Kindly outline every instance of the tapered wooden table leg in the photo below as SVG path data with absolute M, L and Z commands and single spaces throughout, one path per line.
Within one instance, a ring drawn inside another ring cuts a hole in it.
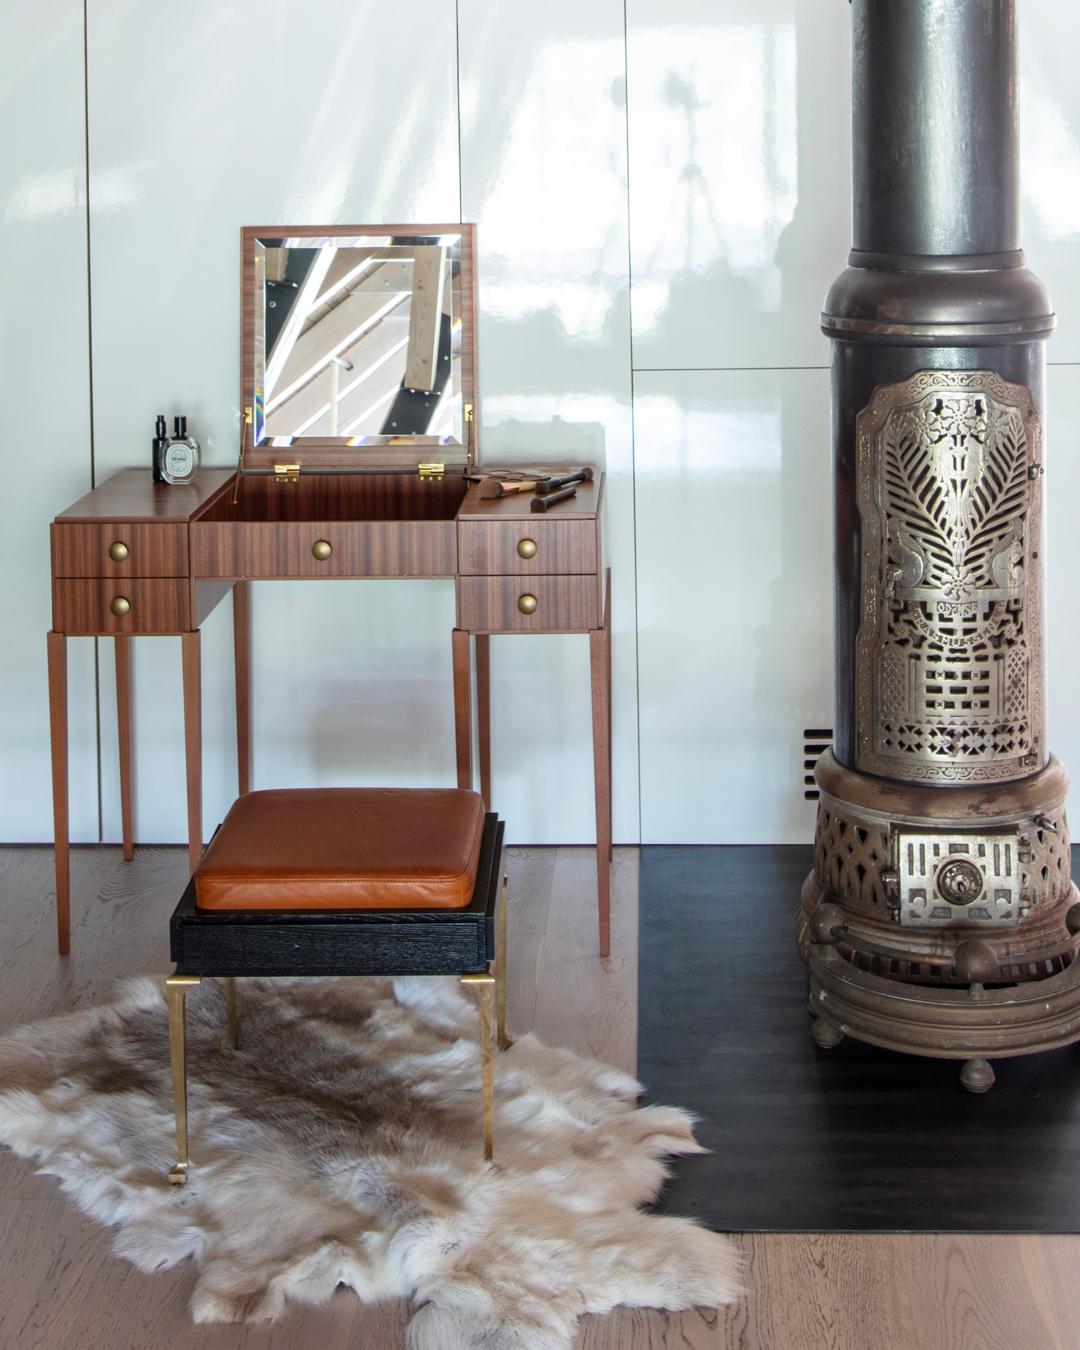
M 607 682 L 608 700 L 608 804 L 609 820 L 612 810 L 613 774 L 613 750 L 612 711 L 613 707 L 612 686 L 613 671 L 612 656 L 611 593 L 611 572 L 608 568 L 605 578 L 605 594 L 604 625 L 606 636 Z M 609 861 L 613 860 L 613 841 L 609 849 Z
M 202 855 L 202 725 L 201 690 L 201 633 L 197 630 L 181 634 L 182 656 L 186 773 L 187 783 L 189 868 L 193 874 Z
M 115 652 L 115 664 L 122 836 L 122 855 L 125 861 L 133 860 L 133 770 L 130 638 L 125 635 L 117 635 L 114 640 Z
M 237 581 L 233 588 L 234 655 L 238 781 L 238 795 L 242 796 L 251 791 L 251 587 L 248 581 Z
M 56 907 L 58 950 L 62 956 L 70 952 L 70 895 L 67 671 L 66 635 L 49 631 L 47 643 L 48 686 L 49 692 L 54 828 Z
M 465 789 L 473 789 L 472 748 L 472 708 L 470 635 L 466 630 L 454 629 L 452 635 L 452 648 L 455 738 L 457 769 L 457 787 Z
M 475 638 L 476 648 L 477 718 L 477 734 L 480 786 L 480 791 L 487 811 L 492 811 L 491 776 L 490 638 L 488 634 L 477 634 Z
M 589 632 L 592 701 L 598 893 L 600 954 L 606 957 L 610 952 L 610 869 L 611 847 L 611 773 L 609 752 L 610 738 L 610 666 L 608 638 L 604 627 Z

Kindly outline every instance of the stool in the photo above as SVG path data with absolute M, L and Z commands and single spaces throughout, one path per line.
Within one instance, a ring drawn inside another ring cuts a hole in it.
M 493 1157 L 494 1050 L 506 1047 L 505 1010 L 507 880 L 499 887 L 504 825 L 475 792 L 458 789 L 300 789 L 251 792 L 235 802 L 207 849 L 171 919 L 171 954 L 176 970 L 166 981 L 177 1157 L 168 1179 L 183 1185 L 189 1172 L 184 995 L 205 976 L 224 980 L 228 1021 L 225 1046 L 237 1048 L 236 977 L 457 975 L 479 1000 L 484 1157 Z

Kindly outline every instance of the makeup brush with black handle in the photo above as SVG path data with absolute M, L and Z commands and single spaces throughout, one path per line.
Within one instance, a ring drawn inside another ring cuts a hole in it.
M 593 479 L 594 470 L 587 466 L 576 472 L 562 477 L 548 478 L 537 484 L 536 490 L 537 494 L 547 495 L 572 484 L 588 482 Z
M 576 485 L 572 484 L 542 495 L 537 495 L 532 498 L 531 505 L 531 512 L 546 512 L 550 507 L 575 496 L 577 491 Z

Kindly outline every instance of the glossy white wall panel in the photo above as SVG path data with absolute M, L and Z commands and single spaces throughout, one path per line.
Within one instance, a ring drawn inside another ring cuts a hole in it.
M 627 214 L 624 32 L 622 0 L 556 1 L 542 5 L 494 5 L 485 0 L 460 0 L 463 212 L 479 226 L 481 448 L 489 463 L 546 458 L 607 463 L 605 538 L 613 569 L 614 727 L 614 826 L 616 840 L 633 842 L 638 836 L 632 438 Z M 588 842 L 594 838 L 588 642 L 583 636 L 540 640 L 493 640 L 493 795 L 515 841 Z
M 1080 156 L 1080 83 L 1076 78 L 1076 54 L 1080 47 L 1080 13 L 1076 5 L 1058 0 L 1023 0 L 1018 7 L 1019 35 L 1022 211 L 1021 238 L 1031 266 L 1047 286 L 1058 314 L 1059 326 L 1047 349 L 1050 362 L 1080 362 Z
M 827 373 L 773 368 L 828 365 L 817 310 L 849 247 L 849 6 L 837 0 L 628 0 L 626 33 L 621 0 L 519 6 L 460 0 L 463 218 L 479 223 L 481 432 L 487 459 L 607 459 L 607 536 L 615 572 L 615 835 L 638 837 L 635 524 L 640 578 L 642 789 L 647 840 L 807 839 L 814 809 L 801 800 L 800 730 L 831 719 L 831 590 Z M 214 463 L 231 462 L 237 439 L 240 224 L 312 220 L 459 219 L 454 0 L 420 0 L 406 10 L 358 8 L 347 0 L 231 7 L 205 0 L 174 7 L 89 0 L 91 214 L 97 475 L 146 460 L 154 413 L 187 410 Z M 43 634 L 49 618 L 47 520 L 89 485 L 81 4 L 43 0 L 5 14 L 2 107 L 12 127 L 0 168 L 0 266 L 7 303 L 0 313 L 0 394 L 22 469 L 0 547 L 5 576 L 0 713 L 5 839 L 51 837 Z M 257 783 L 453 782 L 449 638 L 454 603 L 447 583 L 267 583 L 255 588 Z M 516 840 L 589 841 L 593 829 L 587 641 L 493 641 L 495 796 Z M 1065 0 L 1024 0 L 1020 8 L 1023 242 L 1059 309 L 1051 363 L 1080 362 L 1080 97 L 1072 63 L 1080 20 Z M 1053 749 L 1080 775 L 1080 717 L 1072 696 L 1080 647 L 1071 618 L 1080 544 L 1070 513 L 1080 488 L 1072 431 L 1080 417 L 1080 369 L 1061 364 L 1049 376 L 1048 723 Z M 179 841 L 185 825 L 179 643 L 162 639 L 135 643 L 139 835 Z M 221 816 L 235 787 L 230 606 L 226 601 L 203 629 L 207 829 Z M 72 802 L 75 837 L 98 837 L 93 643 L 71 642 Z M 100 642 L 102 783 L 107 838 L 119 836 L 112 644 Z M 716 558 L 719 513 L 735 521 L 735 544 Z M 637 366 L 636 503 L 630 390 Z
M 636 368 L 781 367 L 827 364 L 827 344 L 817 328 L 821 304 L 850 247 L 850 9 L 837 0 L 627 0 L 634 355 Z
M 0 27 L 5 72 L 0 84 L 0 119 L 7 130 L 0 165 L 0 387 L 6 457 L 4 522 L 0 534 L 0 692 L 0 810 L 4 840 L 35 841 L 52 838 L 51 788 L 45 634 L 51 623 L 49 520 L 90 487 L 91 463 L 88 408 L 89 364 L 88 358 L 82 43 L 82 5 L 71 0 L 41 0 L 36 5 L 6 5 Z M 76 842 L 98 840 L 94 643 L 79 639 L 68 644 L 71 831 Z
M 830 725 L 832 702 L 832 558 L 828 372 L 821 371 L 639 373 L 636 381 L 638 594 L 643 842 L 691 843 L 806 842 L 812 835 L 814 808 L 802 798 L 802 729 Z
M 239 402 L 239 229 L 244 224 L 457 220 L 459 209 L 453 0 L 421 0 L 406 7 L 357 6 L 349 0 L 228 6 L 205 0 L 169 8 L 91 0 L 89 42 L 91 240 L 94 295 L 94 409 L 101 468 L 147 462 L 155 412 L 186 412 L 211 464 L 235 461 Z M 452 782 L 450 639 L 454 606 L 444 583 L 265 585 L 254 588 L 255 782 L 262 786 L 341 782 Z M 178 643 L 146 639 L 137 645 L 135 691 L 138 724 L 137 831 L 142 839 L 177 840 L 186 832 Z M 211 829 L 235 791 L 229 607 L 226 602 L 204 630 L 206 825 Z M 113 689 L 103 688 L 102 748 L 106 838 L 119 835 Z M 422 709 L 408 706 L 406 691 L 426 701 Z

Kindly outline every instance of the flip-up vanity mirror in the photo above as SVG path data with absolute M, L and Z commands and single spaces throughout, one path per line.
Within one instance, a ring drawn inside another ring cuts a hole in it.
M 125 850 L 132 845 L 131 746 L 126 641 L 133 635 L 178 635 L 182 638 L 188 783 L 189 856 L 193 869 L 201 853 L 200 623 L 231 590 L 235 630 L 239 791 L 250 790 L 250 581 L 299 578 L 453 578 L 457 621 L 451 637 L 458 785 L 472 786 L 472 648 L 475 642 L 480 787 L 490 804 L 489 635 L 501 633 L 589 633 L 591 646 L 601 945 L 607 951 L 610 834 L 610 634 L 600 526 L 603 474 L 576 483 L 576 495 L 536 515 L 526 494 L 485 495 L 476 480 L 476 283 L 474 227 L 467 225 L 375 226 L 246 228 L 242 231 L 241 442 L 235 469 L 202 468 L 185 487 L 153 483 L 148 466 L 118 473 L 59 516 L 53 526 L 54 615 L 49 644 L 54 746 L 66 744 L 66 638 L 86 635 L 115 637 Z M 66 750 L 54 753 L 54 795 L 57 823 L 57 903 L 61 951 L 67 947 Z M 539 476 L 564 474 L 565 463 L 538 470 Z
M 474 231 L 470 225 L 247 228 L 242 231 L 241 396 L 244 420 L 237 477 L 233 492 L 217 500 L 202 518 L 209 524 L 288 521 L 452 521 L 466 491 L 465 473 L 474 461 L 475 327 Z M 407 563 L 406 574 L 444 575 L 454 570 L 444 541 L 432 537 L 431 548 Z M 334 541 L 319 538 L 321 571 L 333 575 Z M 228 546 L 216 561 L 231 571 L 240 560 Z M 361 559 L 338 557 L 351 574 Z
M 219 575 L 329 575 L 453 575 L 454 569 L 453 522 L 466 490 L 465 472 L 473 463 L 476 317 L 473 226 L 246 227 L 242 232 L 241 447 L 235 489 L 212 503 L 195 532 L 201 559 Z M 373 527 L 359 532 L 284 530 L 291 522 L 370 522 Z
M 292 231 L 280 236 L 254 230 L 243 231 L 243 384 L 245 415 L 250 417 L 252 448 L 295 446 L 303 451 L 362 449 L 376 463 L 387 446 L 444 448 L 453 463 L 468 455 L 473 393 L 475 315 L 471 229 L 457 226 L 454 231 Z

